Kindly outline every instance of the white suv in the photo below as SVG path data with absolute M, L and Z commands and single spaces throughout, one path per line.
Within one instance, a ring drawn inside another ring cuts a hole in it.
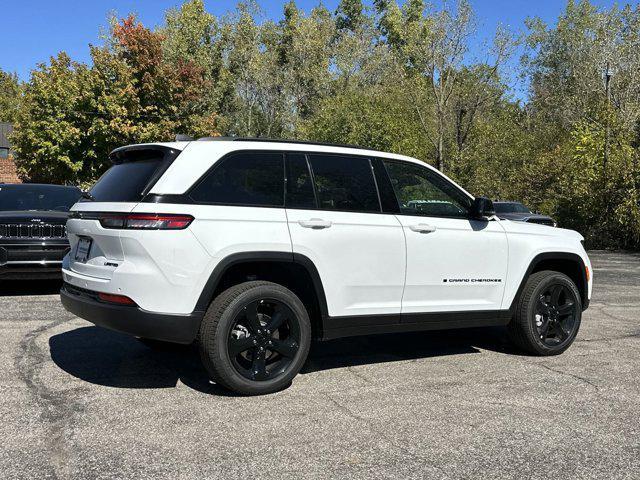
M 64 260 L 62 302 L 69 311 L 93 323 L 152 341 L 191 343 L 197 340 L 204 364 L 215 382 L 244 395 L 272 392 L 287 386 L 305 362 L 312 337 L 324 340 L 353 335 L 467 327 L 506 325 L 515 344 L 535 354 L 551 355 L 563 352 L 573 342 L 592 291 L 591 266 L 577 232 L 496 218 L 489 199 L 475 198 L 436 170 L 413 158 L 357 148 L 301 142 L 214 138 L 197 141 L 138 145 L 116 149 L 111 156 L 114 165 L 103 175 L 83 201 L 74 206 L 67 227 L 71 250 Z

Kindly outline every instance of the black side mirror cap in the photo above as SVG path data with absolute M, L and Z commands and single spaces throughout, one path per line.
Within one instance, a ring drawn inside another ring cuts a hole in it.
M 485 197 L 476 197 L 472 205 L 471 213 L 473 218 L 477 220 L 487 220 L 491 217 L 495 215 L 495 211 L 494 206 L 492 200 Z

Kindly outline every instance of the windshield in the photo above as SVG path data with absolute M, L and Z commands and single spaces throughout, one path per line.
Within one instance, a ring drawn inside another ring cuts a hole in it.
M 499 202 L 494 203 L 495 213 L 531 213 L 529 209 L 522 204 L 517 202 Z
M 4 185 L 0 184 L 0 211 L 27 211 L 32 210 L 45 211 L 68 211 L 72 205 L 78 201 L 81 195 L 81 191 L 75 187 L 69 187 L 53 185 L 32 185 L 28 184 L 10 185 Z

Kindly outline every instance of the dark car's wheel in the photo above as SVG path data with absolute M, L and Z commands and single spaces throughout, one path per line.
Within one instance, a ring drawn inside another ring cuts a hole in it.
M 580 326 L 582 309 L 581 298 L 576 286 L 571 279 L 562 273 L 551 271 L 540 271 L 531 275 L 527 281 L 519 299 L 516 312 L 508 327 L 509 336 L 514 343 L 524 350 L 537 355 L 556 355 L 565 351 L 573 342 L 578 332 Z
M 286 387 L 298 373 L 306 359 L 311 341 L 311 329 L 309 317 L 303 304 L 295 294 L 281 285 L 263 281 L 253 281 L 240 284 L 230 288 L 219 295 L 210 306 L 203 319 L 199 336 L 199 346 L 201 358 L 205 367 L 215 382 L 235 392 L 247 395 L 256 395 L 274 392 Z

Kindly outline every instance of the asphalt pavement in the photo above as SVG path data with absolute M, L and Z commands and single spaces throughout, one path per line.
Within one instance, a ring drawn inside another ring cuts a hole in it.
M 130 337 L 92 326 L 62 309 L 57 293 L 60 284 L 36 282 L 0 282 L 0 479 L 227 478 L 341 478 L 456 479 L 463 478 L 546 479 L 551 478 L 640 479 L 640 254 L 591 252 L 595 282 L 593 297 L 575 344 L 562 356 L 546 358 L 528 356 L 510 347 L 502 328 L 375 336 L 338 340 L 314 345 L 307 365 L 289 389 L 269 396 L 246 398 L 231 395 L 209 382 L 193 348 L 179 347 L 157 353 Z

